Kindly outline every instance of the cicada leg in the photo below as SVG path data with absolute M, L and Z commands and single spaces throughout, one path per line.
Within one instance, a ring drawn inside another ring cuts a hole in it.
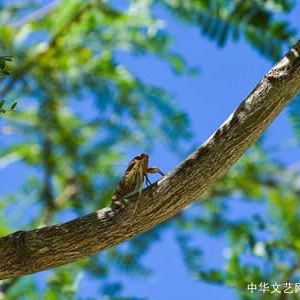
M 151 183 L 147 174 L 145 176 L 144 174 L 146 181 L 146 185 L 149 186 L 151 185 Z
M 149 167 L 151 168 L 147 168 L 147 173 L 153 173 L 151 174 L 158 173 L 163 176 L 164 176 L 164 174 L 159 168 L 155 167 Z

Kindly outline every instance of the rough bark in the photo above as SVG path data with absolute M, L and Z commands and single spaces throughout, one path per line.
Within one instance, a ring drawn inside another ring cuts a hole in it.
M 202 193 L 213 185 L 238 159 L 245 151 L 261 134 L 278 114 L 297 93 L 300 88 L 300 40 L 280 62 L 269 71 L 248 96 L 211 137 L 188 157 L 178 166 L 161 180 L 143 191 L 139 207 L 133 216 L 133 212 L 137 195 L 118 201 L 110 206 L 85 216 L 63 224 L 27 231 L 19 231 L 0 239 L 0 279 L 8 278 L 32 273 L 70 263 L 91 255 L 120 243 L 152 228 L 158 224 L 168 219 L 190 204 Z

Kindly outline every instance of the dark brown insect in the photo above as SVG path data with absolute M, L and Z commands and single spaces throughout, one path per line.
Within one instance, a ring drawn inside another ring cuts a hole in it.
M 127 168 L 124 175 L 118 184 L 114 194 L 112 198 L 112 202 L 116 201 L 122 198 L 128 194 L 137 190 L 138 190 L 139 194 L 139 198 L 140 200 L 142 190 L 142 186 L 145 179 L 147 187 L 151 183 L 148 177 L 148 173 L 158 173 L 164 176 L 163 172 L 159 169 L 155 167 L 148 167 L 149 155 L 142 153 L 132 159 Z M 135 210 L 136 210 L 138 202 L 137 202 Z

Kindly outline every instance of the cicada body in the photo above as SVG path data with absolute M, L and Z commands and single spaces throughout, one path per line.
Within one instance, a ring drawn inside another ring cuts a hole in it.
M 132 192 L 137 191 L 139 192 L 139 197 L 140 199 L 142 188 L 143 183 L 145 180 L 147 185 L 151 184 L 151 183 L 148 177 L 148 173 L 158 173 L 164 176 L 161 170 L 155 167 L 148 167 L 149 157 L 147 154 L 143 153 L 132 159 L 127 168 L 123 176 L 118 184 L 114 194 L 112 198 L 112 202 L 116 201 L 122 198 Z

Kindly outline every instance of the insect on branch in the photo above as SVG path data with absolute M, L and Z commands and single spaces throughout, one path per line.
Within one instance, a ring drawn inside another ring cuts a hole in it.
M 148 174 L 153 174 L 158 173 L 164 177 L 164 174 L 159 168 L 155 167 L 149 167 L 148 165 L 149 161 L 149 157 L 146 153 L 142 153 L 131 160 L 123 176 L 119 182 L 117 186 L 114 194 L 112 198 L 112 203 L 124 197 L 130 193 L 137 190 L 139 192 L 139 196 L 136 204 L 134 212 L 135 212 L 138 206 L 139 199 L 141 198 L 142 186 L 145 180 L 147 186 L 149 186 L 151 183 L 149 179 Z

